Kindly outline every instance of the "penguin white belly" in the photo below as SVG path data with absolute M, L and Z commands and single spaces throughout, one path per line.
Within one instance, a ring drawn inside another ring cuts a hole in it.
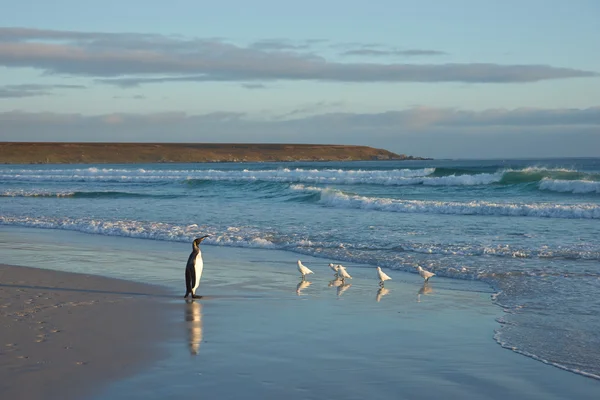
M 200 252 L 198 255 L 196 256 L 194 268 L 195 268 L 195 280 L 194 285 L 192 289 L 192 293 L 195 294 L 200 282 L 202 273 L 203 271 L 203 260 Z

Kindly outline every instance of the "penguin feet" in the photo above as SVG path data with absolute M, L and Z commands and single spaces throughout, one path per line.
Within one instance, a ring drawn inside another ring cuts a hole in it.
M 201 299 L 203 296 L 192 294 L 192 298 L 195 299 Z

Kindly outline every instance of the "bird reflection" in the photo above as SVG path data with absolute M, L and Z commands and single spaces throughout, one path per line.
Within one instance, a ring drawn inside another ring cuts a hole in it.
M 311 281 L 301 280 L 298 284 L 296 288 L 296 293 L 297 295 L 301 295 L 303 290 L 308 287 L 313 283 L 309 282 Z
M 341 286 L 344 282 L 342 279 L 338 278 L 335 279 L 330 281 L 329 280 L 328 286 L 331 287 L 337 287 Z
M 353 285 L 348 283 L 344 283 L 338 286 L 337 287 L 337 294 L 338 298 L 340 296 Z
M 427 282 L 423 284 L 423 285 L 419 290 L 417 296 L 417 302 L 420 302 L 420 296 L 429 294 L 433 292 L 433 290 L 429 285 Z
M 199 349 L 203 334 L 202 321 L 202 304 L 191 301 L 186 304 L 185 316 L 188 332 L 189 350 L 192 355 L 196 355 L 199 353 Z
M 380 302 L 381 298 L 386 295 L 390 292 L 390 290 L 385 288 L 386 287 L 380 287 L 378 291 L 377 290 L 376 301 L 379 302 Z

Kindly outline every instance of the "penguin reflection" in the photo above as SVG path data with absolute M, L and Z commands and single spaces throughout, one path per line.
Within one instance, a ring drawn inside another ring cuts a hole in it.
M 309 282 L 311 281 L 301 280 L 298 284 L 296 288 L 296 293 L 299 297 L 301 295 L 303 290 L 308 287 L 313 283 Z
M 433 292 L 433 290 L 429 285 L 427 282 L 425 282 L 418 292 L 417 297 L 417 302 L 420 302 L 420 296 L 429 294 Z
M 198 355 L 200 345 L 203 336 L 202 327 L 202 306 L 200 303 L 191 301 L 186 302 L 185 318 L 187 325 L 188 332 L 189 350 L 192 355 Z
M 380 302 L 381 298 L 386 295 L 390 292 L 390 290 L 385 288 L 386 287 L 380 287 L 377 292 L 376 299 L 377 302 Z

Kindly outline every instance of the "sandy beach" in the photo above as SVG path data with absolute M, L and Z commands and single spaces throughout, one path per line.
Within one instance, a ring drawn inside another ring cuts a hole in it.
M 0 397 L 8 399 L 78 399 L 93 394 L 100 384 L 133 374 L 165 354 L 155 345 L 165 338 L 166 331 L 156 322 L 165 318 L 164 301 L 156 301 L 161 292 L 158 287 L 96 276 L 0 264 Z
M 0 248 L 6 263 L 35 265 L 54 270 L 72 270 L 162 285 L 168 294 L 155 299 L 169 310 L 166 314 L 156 314 L 147 308 L 149 298 L 143 284 L 92 292 L 33 290 L 18 276 L 9 282 L 2 276 L 2 304 L 20 302 L 1 310 L 10 322 L 0 335 L 4 343 L 24 343 L 24 331 L 30 335 L 25 348 L 2 353 L 10 358 L 10 371 L 3 365 L 2 371 L 9 371 L 12 391 L 27 385 L 27 390 L 45 390 L 30 383 L 34 367 L 49 370 L 48 363 L 64 363 L 62 369 L 72 376 L 94 366 L 91 353 L 80 353 L 63 359 L 64 345 L 82 346 L 114 368 L 129 364 L 128 374 L 115 368 L 80 379 L 47 378 L 47 384 L 75 398 L 110 399 L 154 399 L 202 396 L 211 398 L 302 399 L 595 399 L 600 388 L 600 382 L 552 367 L 500 347 L 492 338 L 504 311 L 490 302 L 491 288 L 480 282 L 435 278 L 425 287 L 419 275 L 387 270 L 392 279 L 380 291 L 373 267 L 346 264 L 353 277 L 345 286 L 335 284 L 325 260 L 281 251 L 204 246 L 205 272 L 201 285 L 202 300 L 187 304 L 183 298 L 183 269 L 191 244 L 111 237 L 34 229 L 0 227 Z M 140 358 L 139 323 L 119 330 L 119 337 L 108 338 L 103 335 L 110 320 L 91 318 L 86 310 L 96 309 L 114 317 L 114 309 L 155 325 L 142 336 L 166 353 L 164 357 Z M 50 330 L 72 325 L 78 315 L 97 328 L 72 333 L 72 341 L 47 353 L 46 365 L 34 363 L 35 355 L 25 354 L 24 349 L 35 350 L 37 335 L 46 335 L 47 344 L 67 334 L 67 330 L 53 334 Z M 76 296 L 69 300 L 56 297 L 47 304 L 86 302 L 86 306 L 69 306 L 73 313 L 51 319 L 41 310 L 21 328 L 11 324 L 19 310 L 32 308 L 48 296 Z M 302 284 L 294 263 L 299 258 L 316 273 Z M 74 287 L 61 281 L 62 273 L 32 270 L 38 278 L 51 277 L 55 286 Z M 94 278 L 105 282 L 108 288 L 120 281 L 88 277 L 90 290 Z M 167 337 L 154 336 L 161 325 L 169 328 Z M 109 347 L 116 354 L 108 358 L 97 349 Z M 37 252 L 23 245 L 27 239 L 35 241 Z M 85 378 L 95 390 L 80 390 L 82 386 Z M 52 287 L 42 280 L 34 286 Z M 31 358 L 18 360 L 17 353 Z M 144 369 L 137 369 L 143 358 Z M 133 310 L 147 310 L 145 315 Z

